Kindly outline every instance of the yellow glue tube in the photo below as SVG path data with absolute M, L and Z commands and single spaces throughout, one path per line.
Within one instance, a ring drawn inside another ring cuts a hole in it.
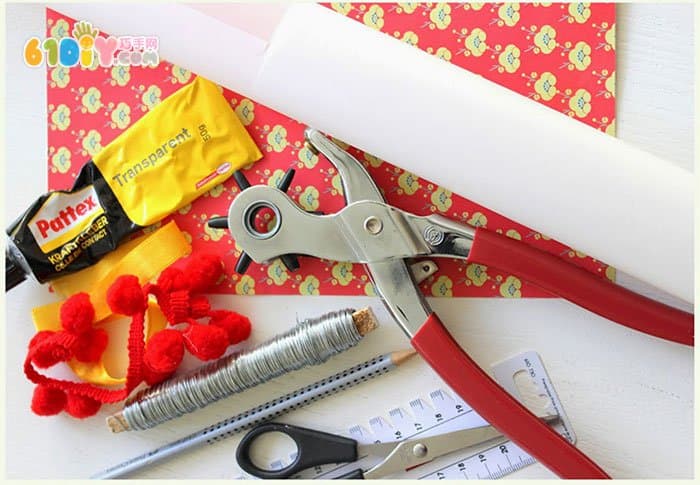
M 236 170 L 263 157 L 215 84 L 198 76 L 194 81 L 157 105 L 150 114 L 137 122 L 94 158 L 95 163 L 131 220 L 141 226 L 152 224 L 198 197 L 226 179 Z
M 169 96 L 97 154 L 92 160 L 83 166 L 71 190 L 45 193 L 19 218 L 8 228 L 8 249 L 6 253 L 6 290 L 16 286 L 30 274 L 42 283 L 94 264 L 105 254 L 113 250 L 132 232 L 159 221 L 224 181 L 240 168 L 260 159 L 262 155 L 216 85 L 200 76 Z

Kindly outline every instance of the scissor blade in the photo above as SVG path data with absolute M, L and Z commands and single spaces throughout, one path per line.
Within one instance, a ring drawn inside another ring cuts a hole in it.
M 429 437 L 407 440 L 398 444 L 386 459 L 368 471 L 364 474 L 366 479 L 378 478 L 407 470 L 449 453 L 483 443 L 504 436 L 490 424 L 481 427 L 466 429 Z

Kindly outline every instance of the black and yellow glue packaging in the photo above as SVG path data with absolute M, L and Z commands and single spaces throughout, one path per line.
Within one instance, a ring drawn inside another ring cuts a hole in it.
M 109 144 L 82 168 L 71 190 L 50 192 L 42 196 L 7 229 L 8 241 L 6 253 L 6 291 L 20 283 L 30 274 L 41 283 L 80 270 L 95 263 L 104 255 L 113 250 L 131 233 L 157 222 L 227 179 L 237 170 L 261 158 L 261 153 L 215 84 L 199 76 L 193 82 L 173 93 Z

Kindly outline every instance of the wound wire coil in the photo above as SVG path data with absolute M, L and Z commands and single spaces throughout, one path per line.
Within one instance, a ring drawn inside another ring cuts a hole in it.
M 304 320 L 288 331 L 248 351 L 223 357 L 182 376 L 176 377 L 140 392 L 127 403 L 122 413 L 131 428 L 142 430 L 151 428 L 164 422 L 194 411 L 221 399 L 270 380 L 283 374 L 307 366 L 321 364 L 331 357 L 356 345 L 362 338 L 356 327 L 352 315 L 355 310 L 345 309 L 331 312 L 316 318 Z

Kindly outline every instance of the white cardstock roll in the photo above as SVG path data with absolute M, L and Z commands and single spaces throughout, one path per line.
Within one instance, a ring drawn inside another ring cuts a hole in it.
M 257 100 L 292 117 L 330 133 L 334 136 L 612 265 L 636 277 L 690 302 L 693 298 L 693 198 L 692 175 L 682 169 L 462 69 L 320 6 L 305 4 L 289 8 L 271 39 L 255 88 Z
M 188 15 L 186 6 L 159 4 L 155 23 L 152 15 L 143 33 L 159 35 L 163 57 L 302 122 L 306 123 L 603 261 L 632 276 L 689 302 L 694 301 L 693 226 L 693 178 L 691 173 L 486 80 L 316 4 L 296 4 L 287 9 L 264 50 L 259 47 L 262 40 L 198 12 Z M 133 18 L 144 6 L 133 4 L 126 7 L 95 10 L 85 4 L 66 8 L 68 15 L 92 12 L 97 26 L 111 32 L 134 34 Z M 198 32 L 198 43 L 190 42 L 177 25 L 166 26 L 175 18 L 186 19 L 188 35 Z M 233 56 L 222 68 L 221 46 Z

